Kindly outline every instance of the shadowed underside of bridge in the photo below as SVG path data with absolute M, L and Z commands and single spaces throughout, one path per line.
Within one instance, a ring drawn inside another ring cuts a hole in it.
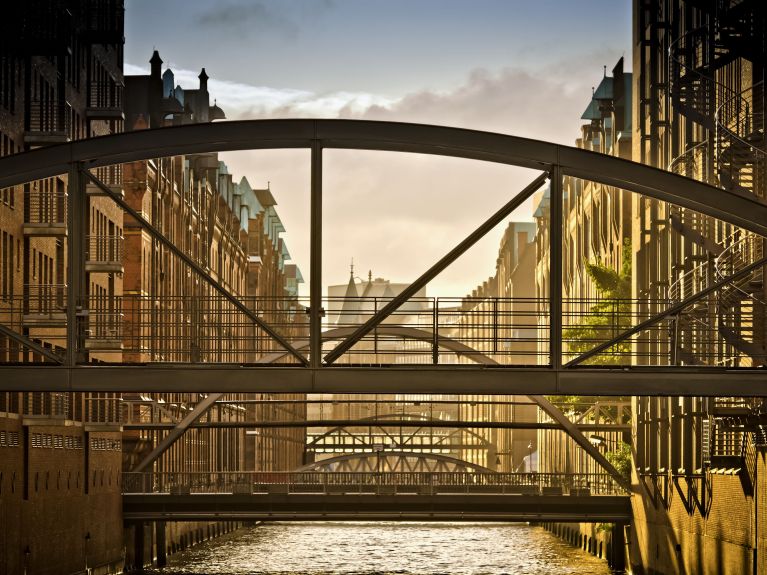
M 165 494 L 137 494 L 123 496 L 123 515 L 126 522 L 143 521 L 195 521 L 220 520 L 305 521 L 309 520 L 390 521 L 535 521 L 628 523 L 631 517 L 630 500 L 627 496 L 521 495 L 465 494 L 440 494 L 434 495 L 400 494 L 387 495 L 375 494 L 259 494 L 253 495 L 217 494 L 173 495 Z

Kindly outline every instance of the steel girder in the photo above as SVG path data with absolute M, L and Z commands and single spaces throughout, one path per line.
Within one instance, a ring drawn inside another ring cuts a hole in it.
M 660 396 L 738 396 L 767 397 L 767 373 L 762 369 L 675 367 L 643 368 L 575 368 L 467 366 L 463 365 L 367 367 L 329 367 L 317 369 L 299 367 L 205 364 L 197 365 L 119 365 L 55 366 L 48 364 L 33 364 L 25 366 L 0 365 L 0 391 L 195 393 L 208 393 L 213 388 L 218 393 L 289 393 L 444 394 L 527 395 L 532 390 L 545 395 Z

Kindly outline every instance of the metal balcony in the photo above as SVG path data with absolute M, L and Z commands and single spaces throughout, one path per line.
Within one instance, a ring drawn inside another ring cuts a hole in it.
M 91 84 L 88 94 L 88 105 L 86 109 L 86 118 L 90 120 L 105 120 L 124 119 L 122 95 L 123 97 L 123 87 L 114 81 L 107 82 L 95 82 Z
M 101 295 L 90 295 L 87 313 L 82 314 L 84 338 L 84 349 L 91 351 L 117 351 L 123 349 L 122 337 L 123 327 L 122 298 L 117 296 Z
M 92 174 L 114 194 L 123 199 L 124 195 L 122 180 L 122 165 L 117 164 L 92 169 Z M 88 180 L 86 187 L 86 194 L 89 196 L 103 196 L 107 195 L 100 187 Z
M 67 192 L 36 192 L 32 191 L 25 199 L 25 216 L 23 231 L 26 236 L 59 237 L 67 235 Z
M 124 269 L 123 264 L 123 254 L 124 238 L 121 236 L 87 236 L 87 248 L 85 266 L 86 272 L 101 273 L 123 273 Z
M 65 327 L 67 320 L 66 310 L 67 288 L 66 284 L 31 284 L 24 287 L 26 304 L 22 318 L 22 325 L 26 328 L 56 328 Z
M 51 100 L 32 100 L 30 104 L 29 122 L 26 129 L 24 137 L 25 143 L 31 146 L 44 146 L 63 143 L 71 141 L 71 126 L 72 110 L 69 102 L 58 102 Z

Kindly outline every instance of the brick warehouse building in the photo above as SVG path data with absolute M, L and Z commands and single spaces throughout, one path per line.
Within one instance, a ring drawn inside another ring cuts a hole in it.
M 3 393 L 0 402 L 0 572 L 77 572 L 88 566 L 98 573 L 119 567 L 125 558 L 126 537 L 120 513 L 121 471 L 133 469 L 162 437 L 158 432 L 122 431 L 122 424 L 178 416 L 200 399 L 197 395 Z M 164 95 L 157 62 L 147 80 L 122 76 L 123 2 L 44 1 L 23 7 L 6 19 L 19 29 L 5 35 L 0 56 L 0 150 L 3 155 L 81 138 L 176 123 L 222 119 L 223 111 L 209 104 L 204 71 L 199 91 L 172 87 L 174 103 Z M 269 342 L 240 320 L 226 321 L 226 310 L 207 287 L 130 220 L 112 201 L 89 184 L 86 261 L 88 321 L 84 326 L 80 360 L 88 361 L 252 361 L 269 349 Z M 289 323 L 298 317 L 295 304 L 300 271 L 291 264 L 271 191 L 252 189 L 244 178 L 237 184 L 215 154 L 159 159 L 94 170 L 96 176 L 144 214 L 224 287 L 242 298 L 273 298 L 281 303 L 263 311 L 268 321 Z M 56 354 L 66 354 L 66 215 L 67 177 L 63 176 L 0 191 L 0 324 Z M 303 430 L 287 430 L 272 436 L 247 438 L 241 430 L 190 430 L 153 464 L 156 471 L 215 471 L 251 469 L 288 469 L 302 462 Z M 146 561 L 220 531 L 220 525 L 179 524 L 162 530 L 163 549 L 148 544 Z M 0 362 L 43 361 L 45 357 L 0 333 Z M 232 403 L 245 396 L 227 396 L 228 401 L 210 411 L 209 420 L 255 419 L 255 406 Z M 275 416 L 304 418 L 302 406 Z M 176 107 L 155 109 L 156 99 Z M 197 322 L 185 321 L 191 310 Z
M 121 432 L 104 408 L 115 403 L 88 394 L 0 393 L 0 545 L 1 571 L 11 573 L 77 572 L 87 565 L 117 566 L 121 563 L 123 530 L 120 512 Z M 5 9 L 0 60 L 0 152 L 4 155 L 86 137 L 122 132 L 123 124 L 120 108 L 122 89 L 123 1 L 101 1 L 41 2 Z M 58 354 L 65 346 L 66 234 L 66 175 L 2 190 L 0 209 L 0 323 Z M 95 264 L 107 237 L 121 236 L 122 214 L 104 197 L 89 198 L 88 261 Z M 95 269 L 88 277 L 88 297 L 119 296 L 123 285 L 119 274 Z M 0 361 L 38 361 L 44 358 L 17 344 L 12 338 L 0 337 Z M 56 540 L 55 557 L 51 557 L 51 540 Z M 102 357 L 98 349 L 92 349 L 94 361 Z

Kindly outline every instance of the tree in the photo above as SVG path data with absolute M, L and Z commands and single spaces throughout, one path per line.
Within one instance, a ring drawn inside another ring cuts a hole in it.
M 577 356 L 589 351 L 597 345 L 630 328 L 632 323 L 631 296 L 631 245 L 629 239 L 625 239 L 623 245 L 621 267 L 620 271 L 616 271 L 600 262 L 585 262 L 586 272 L 596 287 L 599 299 L 591 308 L 580 324 L 563 329 L 563 339 L 567 344 L 569 353 Z M 583 362 L 592 365 L 622 365 L 630 362 L 631 342 L 625 340 L 612 346 L 601 353 Z
M 615 450 L 605 453 L 606 458 L 616 469 L 619 472 L 628 479 L 630 478 L 632 465 L 632 459 L 631 446 L 627 443 L 621 442 L 617 445 Z

